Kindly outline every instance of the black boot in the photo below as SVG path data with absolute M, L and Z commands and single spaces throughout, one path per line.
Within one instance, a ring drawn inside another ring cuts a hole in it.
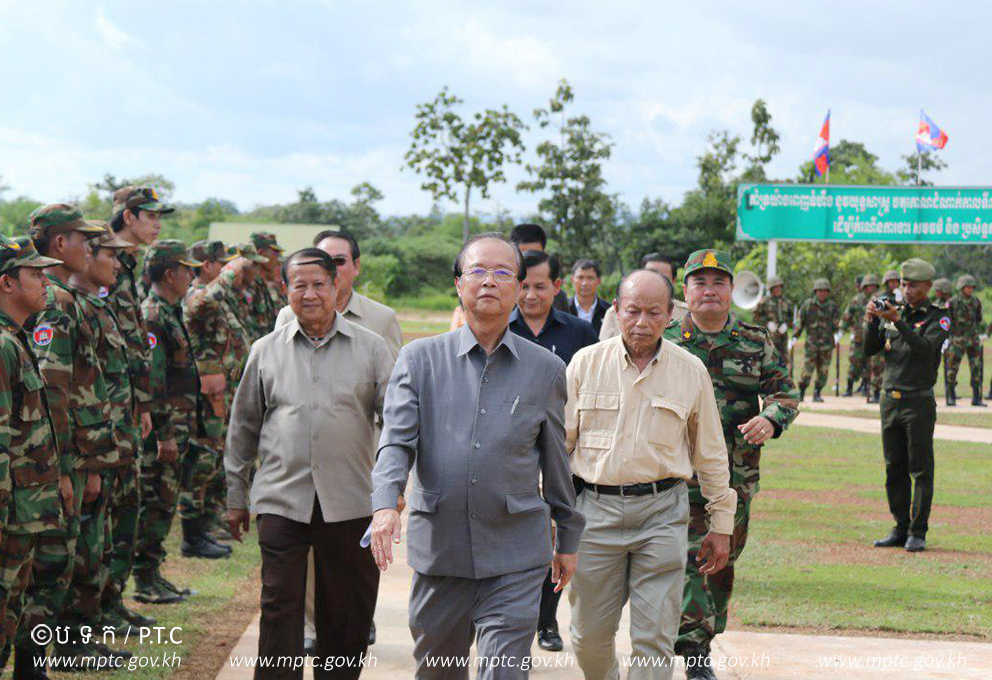
M 870 390 L 870 393 L 867 399 L 867 403 L 872 404 L 878 404 L 880 401 L 880 389 L 876 388 Z
M 807 385 L 800 385 L 800 402 L 803 402 L 805 398 L 806 388 L 807 390 Z
M 813 394 L 812 401 L 818 403 L 823 403 L 824 401 L 821 395 L 821 389 L 815 389 Z
M 712 663 L 709 658 L 709 646 L 705 644 L 701 644 L 685 648 L 680 654 L 684 657 L 685 663 L 685 676 L 687 680 L 717 680 L 712 668 Z
M 908 537 L 906 532 L 893 528 L 885 538 L 874 541 L 874 547 L 904 547 Z
M 853 389 L 854 381 L 849 379 L 847 382 L 847 387 L 845 391 L 842 396 L 849 397 L 853 396 Z
M 946 406 L 952 407 L 956 406 L 956 402 L 955 387 L 949 384 L 945 386 Z
M 991 383 L 989 389 L 988 393 L 985 398 L 988 400 L 992 401 L 992 385 Z
M 48 680 L 49 676 L 43 662 L 46 658 L 45 649 L 30 641 L 29 643 L 17 646 L 14 650 L 14 663 L 12 680 Z
M 181 552 L 184 557 L 211 559 L 226 558 L 230 556 L 230 552 L 213 543 L 207 539 L 200 527 L 200 521 L 196 519 L 182 519 L 183 540 L 181 546 Z
M 973 399 L 971 403 L 972 406 L 982 407 L 986 407 L 986 404 L 982 401 L 981 386 L 979 385 L 977 386 L 973 386 Z

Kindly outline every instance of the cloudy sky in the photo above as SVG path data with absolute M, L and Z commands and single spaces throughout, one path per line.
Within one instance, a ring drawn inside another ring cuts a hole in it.
M 696 181 L 695 161 L 713 128 L 748 134 L 750 105 L 764 97 L 782 136 L 782 150 L 770 173 L 793 177 L 799 164 L 809 158 L 826 109 L 832 108 L 832 138 L 863 141 L 890 168 L 911 151 L 920 107 L 950 134 L 941 184 L 992 184 L 992 87 L 992 42 L 988 38 L 992 9 L 975 3 L 847 2 L 569 2 L 499 1 L 494 2 L 335 0 L 112 2 L 0 0 L 0 175 L 12 191 L 42 200 L 73 199 L 106 172 L 125 177 L 159 171 L 177 184 L 176 200 L 228 197 L 245 211 L 258 204 L 293 201 L 298 188 L 312 184 L 320 198 L 345 197 L 353 185 L 368 180 L 385 192 L 384 213 L 426 212 L 432 203 L 412 171 L 400 171 L 416 104 L 430 99 L 444 84 L 465 100 L 465 112 L 506 104 L 530 122 L 531 109 L 544 105 L 562 76 L 570 80 L 576 93 L 575 111 L 589 114 L 596 129 L 610 133 L 616 148 L 605 170 L 611 189 L 634 207 L 646 196 L 677 201 Z M 508 209 L 520 215 L 534 209 L 535 197 L 513 191 L 518 171 L 478 210 Z M 542 133 L 532 129 L 527 138 L 532 148 Z

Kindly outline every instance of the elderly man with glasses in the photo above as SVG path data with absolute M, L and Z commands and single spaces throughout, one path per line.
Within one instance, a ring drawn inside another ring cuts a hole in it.
M 524 271 L 520 253 L 499 233 L 487 233 L 467 241 L 453 266 L 456 285 L 467 323 L 455 331 L 407 344 L 401 351 L 387 389 L 378 459 L 373 474 L 371 553 L 383 571 L 392 560 L 392 544 L 400 542 L 401 523 L 396 497 L 405 491 L 410 510 L 408 561 L 414 571 L 408 612 L 418 678 L 467 677 L 467 667 L 452 671 L 449 664 L 469 656 L 474 637 L 480 659 L 479 678 L 524 678 L 538 617 L 541 588 L 550 564 L 560 591 L 573 575 L 584 519 L 575 509 L 575 496 L 564 445 L 565 363 L 549 351 L 510 332 L 507 323 L 519 297 Z M 551 520 L 557 523 L 556 540 L 552 546 Z M 405 488 L 412 469 L 413 482 Z

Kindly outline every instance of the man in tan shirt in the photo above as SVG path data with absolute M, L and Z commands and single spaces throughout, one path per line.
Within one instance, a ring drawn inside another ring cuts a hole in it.
M 673 282 L 677 267 L 674 259 L 661 253 L 653 252 L 644 256 L 641 261 L 641 267 L 658 273 Z M 606 310 L 598 336 L 601 341 L 620 335 L 620 328 L 615 307 L 612 305 Z M 676 298 L 673 302 L 672 319 L 678 321 L 685 317 L 689 311 L 685 302 Z
M 572 609 L 571 641 L 586 680 L 617 680 L 620 676 L 614 641 L 624 604 L 630 599 L 632 656 L 647 662 L 631 666 L 628 678 L 671 679 L 687 553 L 688 495 L 686 483 L 696 472 L 712 525 L 698 553 L 701 573 L 720 572 L 729 555 L 729 537 L 733 530 L 737 494 L 730 488 L 726 448 L 713 388 L 703 362 L 661 337 L 673 308 L 671 282 L 653 271 L 639 270 L 622 279 L 615 305 L 622 335 L 582 349 L 574 357 L 567 370 L 566 449 L 572 454 L 572 468 L 578 493 L 577 507 L 588 519 L 579 547 L 579 564 L 569 596 Z

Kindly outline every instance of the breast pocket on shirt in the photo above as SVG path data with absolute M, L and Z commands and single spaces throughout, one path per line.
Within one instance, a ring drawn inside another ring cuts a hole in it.
M 656 396 L 651 398 L 651 424 L 648 435 L 648 441 L 653 445 L 665 450 L 673 451 L 679 447 L 684 439 L 685 435 L 688 410 L 685 406 L 665 398 Z
M 579 447 L 586 450 L 607 450 L 612 446 L 618 423 L 620 403 L 620 393 L 586 392 L 580 392 L 577 398 L 577 408 L 579 415 Z

